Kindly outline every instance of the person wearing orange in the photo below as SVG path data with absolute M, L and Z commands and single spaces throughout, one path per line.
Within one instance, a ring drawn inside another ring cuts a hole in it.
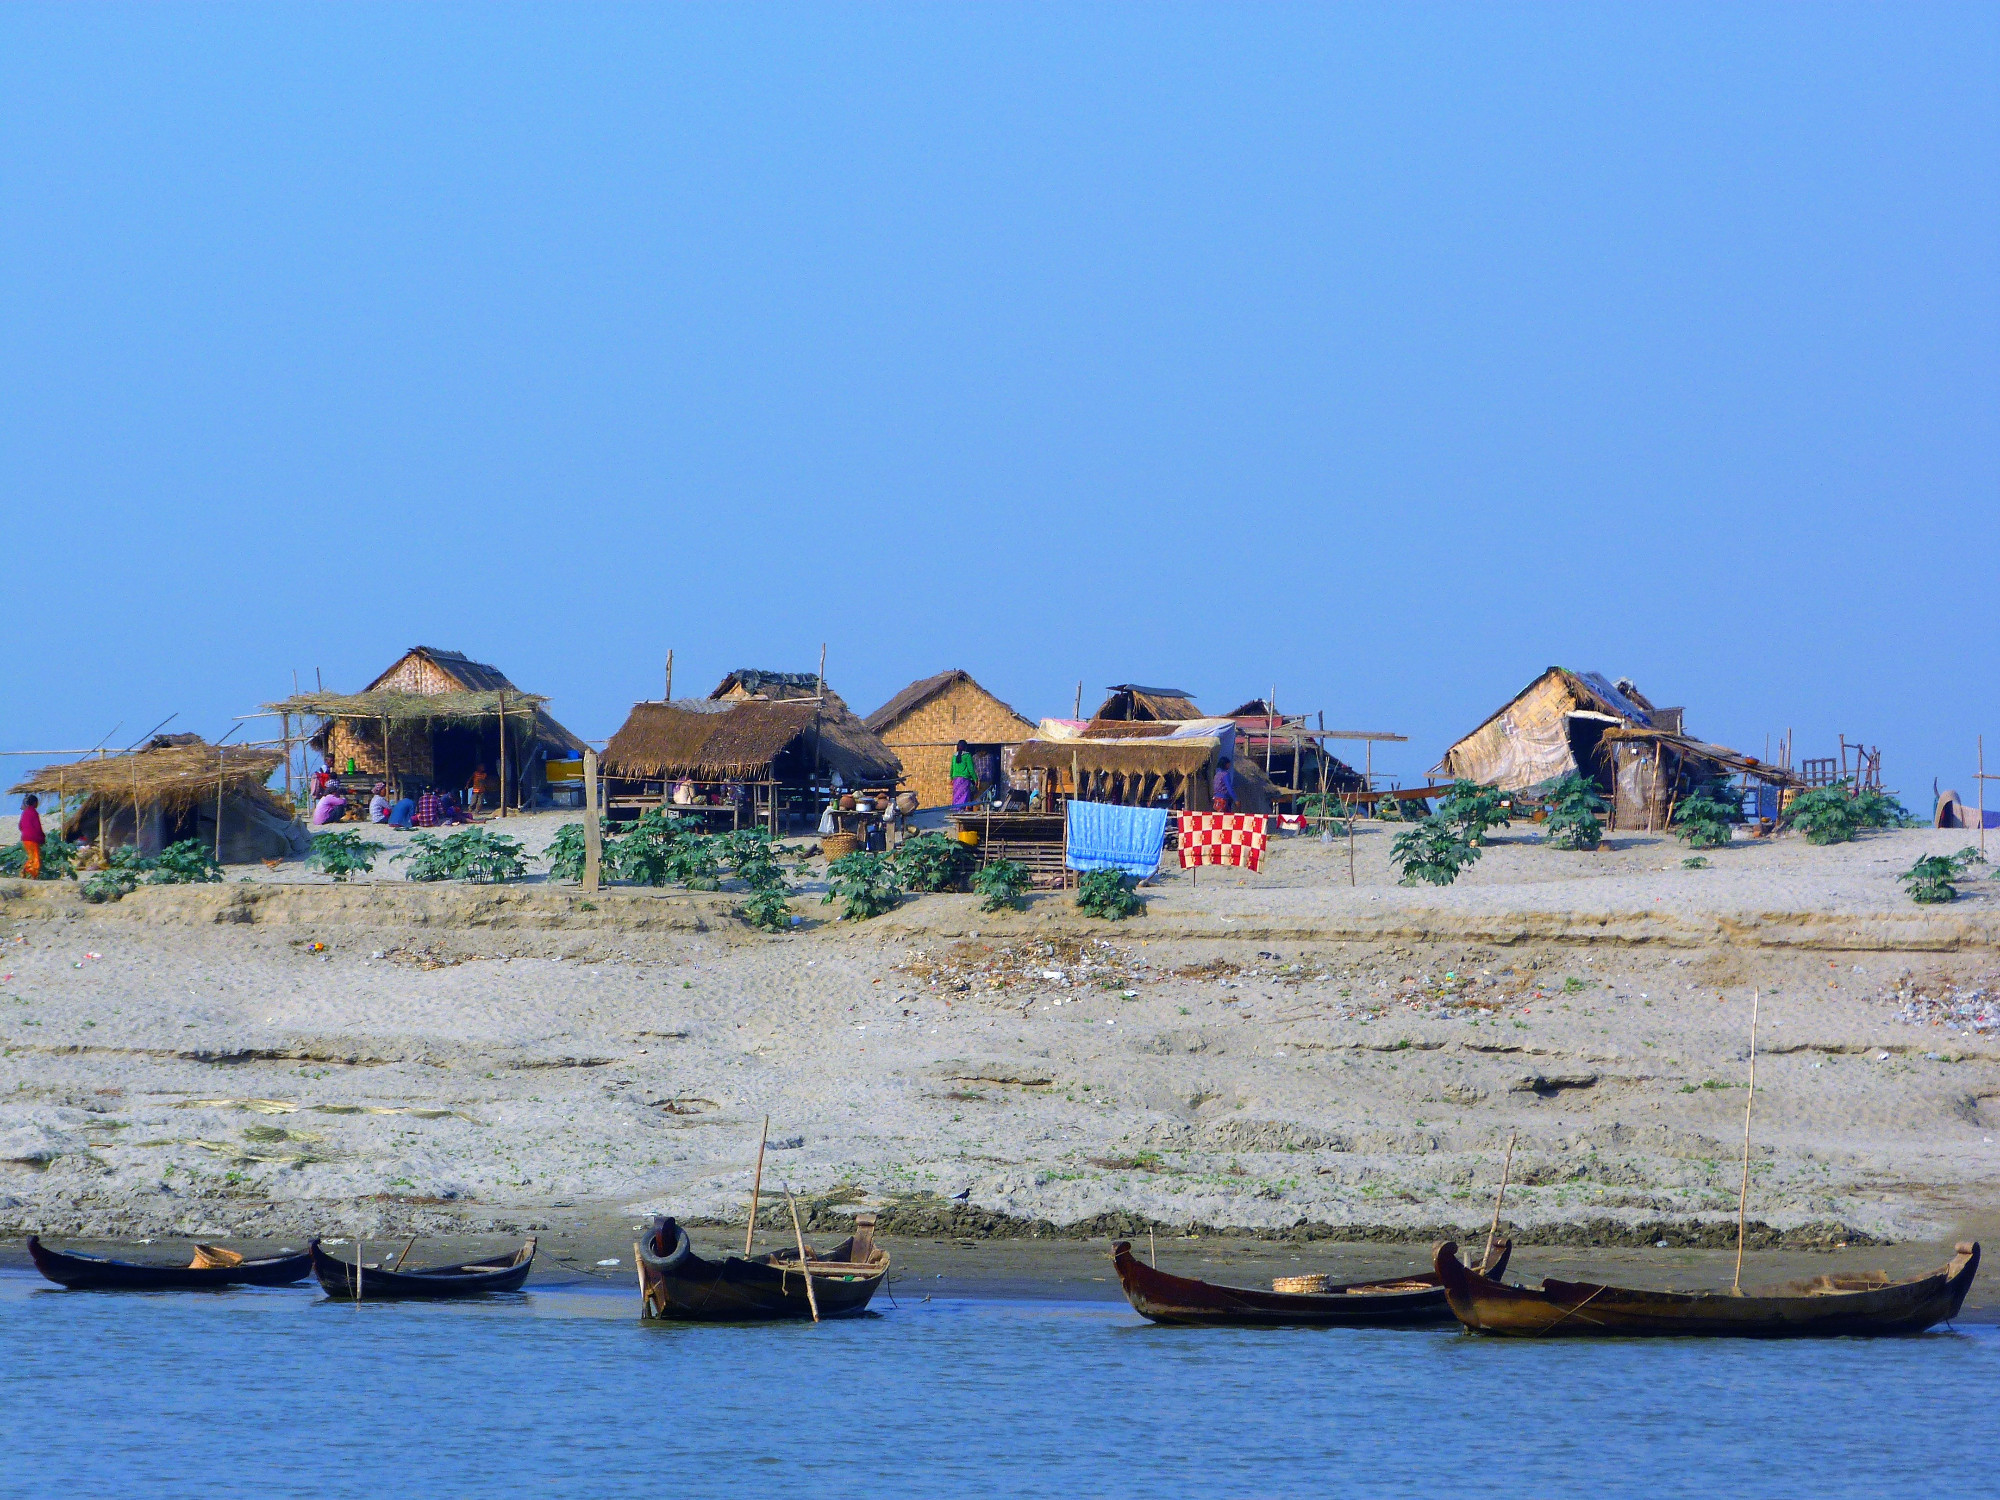
M 468 786 L 467 806 L 469 810 L 478 810 L 487 806 L 493 783 L 484 764 L 479 764 L 476 769 Z
M 24 797 L 19 818 L 19 836 L 25 851 L 25 861 L 22 874 L 25 879 L 40 880 L 45 836 L 39 813 L 39 798 L 31 792 Z

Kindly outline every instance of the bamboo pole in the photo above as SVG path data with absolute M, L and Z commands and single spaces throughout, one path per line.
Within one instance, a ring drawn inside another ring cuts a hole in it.
M 1740 1278 L 1745 1238 L 1750 1146 L 1751 1111 L 1754 1100 L 1757 1020 L 1760 991 L 1753 990 L 1753 1006 L 1749 1062 L 1748 1091 L 1746 1102 L 1742 1162 L 1742 1174 L 1739 1203 L 1738 1245 L 1732 1293 L 1740 1296 Z
M 362 1240 L 358 1234 L 355 1241 L 356 1253 L 354 1288 L 354 1300 L 357 1305 L 362 1301 L 363 1290 L 363 1263 L 365 1248 Z
M 413 1248 L 417 1235 L 413 1234 L 389 1269 L 393 1272 L 399 1269 L 410 1248 Z
M 744 1246 L 744 1254 L 746 1258 L 751 1254 L 753 1238 L 757 1220 L 761 1193 L 761 1174 L 765 1157 L 769 1118 L 767 1113 L 764 1119 L 754 1179 Z
M 585 894 L 594 895 L 600 890 L 602 851 L 602 832 L 600 824 L 600 810 L 601 794 L 598 782 L 598 759 L 594 749 L 586 747 L 583 757 L 583 768 L 586 799 L 585 838 L 585 860 L 582 887 Z
M 674 662 L 674 651 L 671 647 L 666 655 L 664 689 L 665 697 L 663 701 L 671 704 L 672 700 L 671 688 Z
M 1485 1266 L 1489 1264 L 1496 1239 L 1505 1193 L 1510 1177 L 1511 1163 L 1518 1132 L 1511 1132 L 1503 1167 L 1503 1172 L 1484 1251 L 1477 1269 L 1483 1273 Z
M 813 1287 L 803 1235 L 795 1203 L 787 1185 L 785 1195 L 794 1225 L 802 1275 L 804 1278 L 808 1301 L 814 1324 L 819 1321 L 816 1297 Z
M 1984 808 L 1984 795 L 1985 777 L 1983 759 L 1983 733 L 1978 738 L 1978 809 L 1980 829 L 1980 850 L 1983 858 L 1986 851 Z
M 226 762 L 222 749 L 218 745 L 218 777 L 215 842 L 215 859 L 219 866 L 221 862 L 222 844 L 223 802 L 226 781 Z
M 498 694 L 499 739 L 498 784 L 498 816 L 505 818 L 507 811 L 507 750 L 508 728 L 506 719 L 505 688 L 499 688 Z
M 394 790 L 391 767 L 391 730 L 389 721 L 385 716 L 382 721 L 383 749 L 384 747 L 383 774 L 384 780 L 393 794 Z

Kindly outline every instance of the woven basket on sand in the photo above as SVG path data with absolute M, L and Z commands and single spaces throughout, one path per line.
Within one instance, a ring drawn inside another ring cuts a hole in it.
M 1313 1294 L 1324 1293 L 1330 1284 L 1330 1277 L 1323 1272 L 1304 1275 L 1274 1278 L 1272 1285 L 1275 1292 Z
M 822 836 L 821 840 L 822 852 L 827 860 L 832 861 L 856 852 L 861 848 L 861 841 L 857 835 L 849 833 L 836 833 Z

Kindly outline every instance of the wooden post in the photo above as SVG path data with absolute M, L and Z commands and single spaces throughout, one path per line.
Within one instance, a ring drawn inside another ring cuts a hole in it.
M 671 688 L 674 659 L 674 652 L 671 647 L 667 654 L 665 665 L 664 691 L 665 695 L 664 701 L 668 703 L 672 702 Z
M 602 850 L 602 834 L 600 824 L 600 790 L 598 782 L 598 760 L 594 749 L 586 747 L 583 757 L 583 769 L 586 797 L 585 842 L 585 863 L 582 886 L 585 895 L 595 895 L 600 889 Z
M 1518 1132 L 1511 1132 L 1503 1167 L 1503 1172 L 1484 1252 L 1477 1268 L 1482 1271 L 1490 1261 L 1497 1234 L 1505 1192 L 1508 1184 L 1511 1168 L 1511 1160 Z
M 382 720 L 382 727 L 384 754 L 383 778 L 391 794 L 391 801 L 395 800 L 391 764 L 391 731 L 389 719 L 385 716 Z
M 1751 1110 L 1754 1098 L 1757 1016 L 1760 992 L 1753 989 L 1753 1007 L 1749 1063 L 1748 1092 L 1746 1102 L 1739 1209 L 1738 1239 L 1733 1294 L 1740 1295 L 1740 1278 L 1745 1238 L 1750 1145 Z
M 292 764 L 292 747 L 290 727 L 290 716 L 288 712 L 281 715 L 281 731 L 284 744 L 285 757 L 284 766 L 284 782 L 287 804 L 293 803 Z
M 1347 816 L 1347 828 L 1348 858 L 1351 888 L 1356 885 L 1354 844 L 1354 823 L 1357 812 L 1357 805 L 1353 800 L 1344 799 Z
M 218 782 L 216 816 L 215 857 L 217 864 L 221 864 L 222 842 L 223 797 L 226 780 L 226 762 L 222 748 L 218 745 Z
M 138 754 L 136 750 L 132 754 L 132 767 L 134 787 L 134 832 L 132 844 L 135 853 L 144 853 L 141 846 L 139 774 Z
M 758 1214 L 761 1190 L 761 1174 L 765 1156 L 769 1118 L 767 1113 L 764 1119 L 750 1205 L 744 1248 L 744 1254 L 746 1258 L 750 1255 Z
M 819 1322 L 816 1298 L 812 1283 L 805 1244 L 795 1204 L 787 1186 L 784 1192 L 794 1225 L 802 1275 L 804 1280 L 813 1323 Z
M 1978 762 L 1978 812 L 1980 828 L 1980 850 L 1983 857 L 1986 850 L 1984 808 L 1984 793 L 1985 777 L 1983 761 L 1983 733 L 1977 740 Z
M 506 717 L 505 688 L 499 688 L 498 694 L 499 738 L 498 788 L 499 798 L 499 816 L 505 817 L 507 809 L 507 741 L 508 733 Z
M 1073 712 L 1073 719 L 1081 720 L 1081 696 L 1083 689 L 1083 680 L 1080 679 L 1077 685 L 1075 696 L 1075 706 Z

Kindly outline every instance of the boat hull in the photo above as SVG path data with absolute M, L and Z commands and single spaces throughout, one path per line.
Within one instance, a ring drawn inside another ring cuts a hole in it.
M 1480 1333 L 1521 1337 L 1653 1336 L 1785 1338 L 1916 1334 L 1956 1316 L 1977 1273 L 1981 1253 L 1978 1244 L 1959 1244 L 1950 1264 L 1930 1274 L 1900 1282 L 1861 1277 L 1832 1277 L 1764 1293 L 1663 1292 L 1545 1278 L 1540 1289 L 1507 1285 L 1463 1266 L 1452 1243 L 1438 1247 L 1435 1264 L 1453 1313 L 1466 1328 Z
M 212 1290 L 240 1286 L 275 1286 L 295 1284 L 311 1274 L 311 1253 L 240 1262 L 232 1266 L 156 1266 L 55 1251 L 31 1235 L 26 1245 L 37 1270 L 49 1280 L 74 1290 Z
M 733 1255 L 717 1262 L 694 1254 L 685 1231 L 673 1224 L 668 1236 L 675 1248 L 662 1255 L 657 1249 L 658 1226 L 636 1248 L 644 1318 L 659 1321 L 735 1322 L 813 1319 L 816 1303 L 818 1320 L 858 1317 L 867 1312 L 870 1301 L 885 1280 L 889 1263 L 885 1253 L 847 1270 L 837 1268 L 852 1242 L 813 1264 L 811 1298 L 796 1263 L 788 1267 L 769 1258 L 747 1259 Z
M 465 1298 L 520 1291 L 532 1269 L 537 1241 L 531 1237 L 519 1251 L 485 1260 L 452 1266 L 401 1271 L 361 1266 L 357 1283 L 355 1264 L 327 1255 L 316 1238 L 309 1247 L 313 1272 L 330 1298 L 361 1301 Z
M 1453 1316 L 1435 1271 L 1395 1281 L 1354 1283 L 1318 1293 L 1292 1293 L 1217 1284 L 1163 1272 L 1138 1260 L 1127 1240 L 1113 1246 L 1113 1260 L 1124 1293 L 1135 1310 L 1153 1322 L 1181 1326 L 1295 1326 L 1416 1327 L 1451 1323 Z M 1512 1247 L 1503 1241 L 1497 1247 L 1489 1267 L 1496 1276 L 1503 1273 Z

